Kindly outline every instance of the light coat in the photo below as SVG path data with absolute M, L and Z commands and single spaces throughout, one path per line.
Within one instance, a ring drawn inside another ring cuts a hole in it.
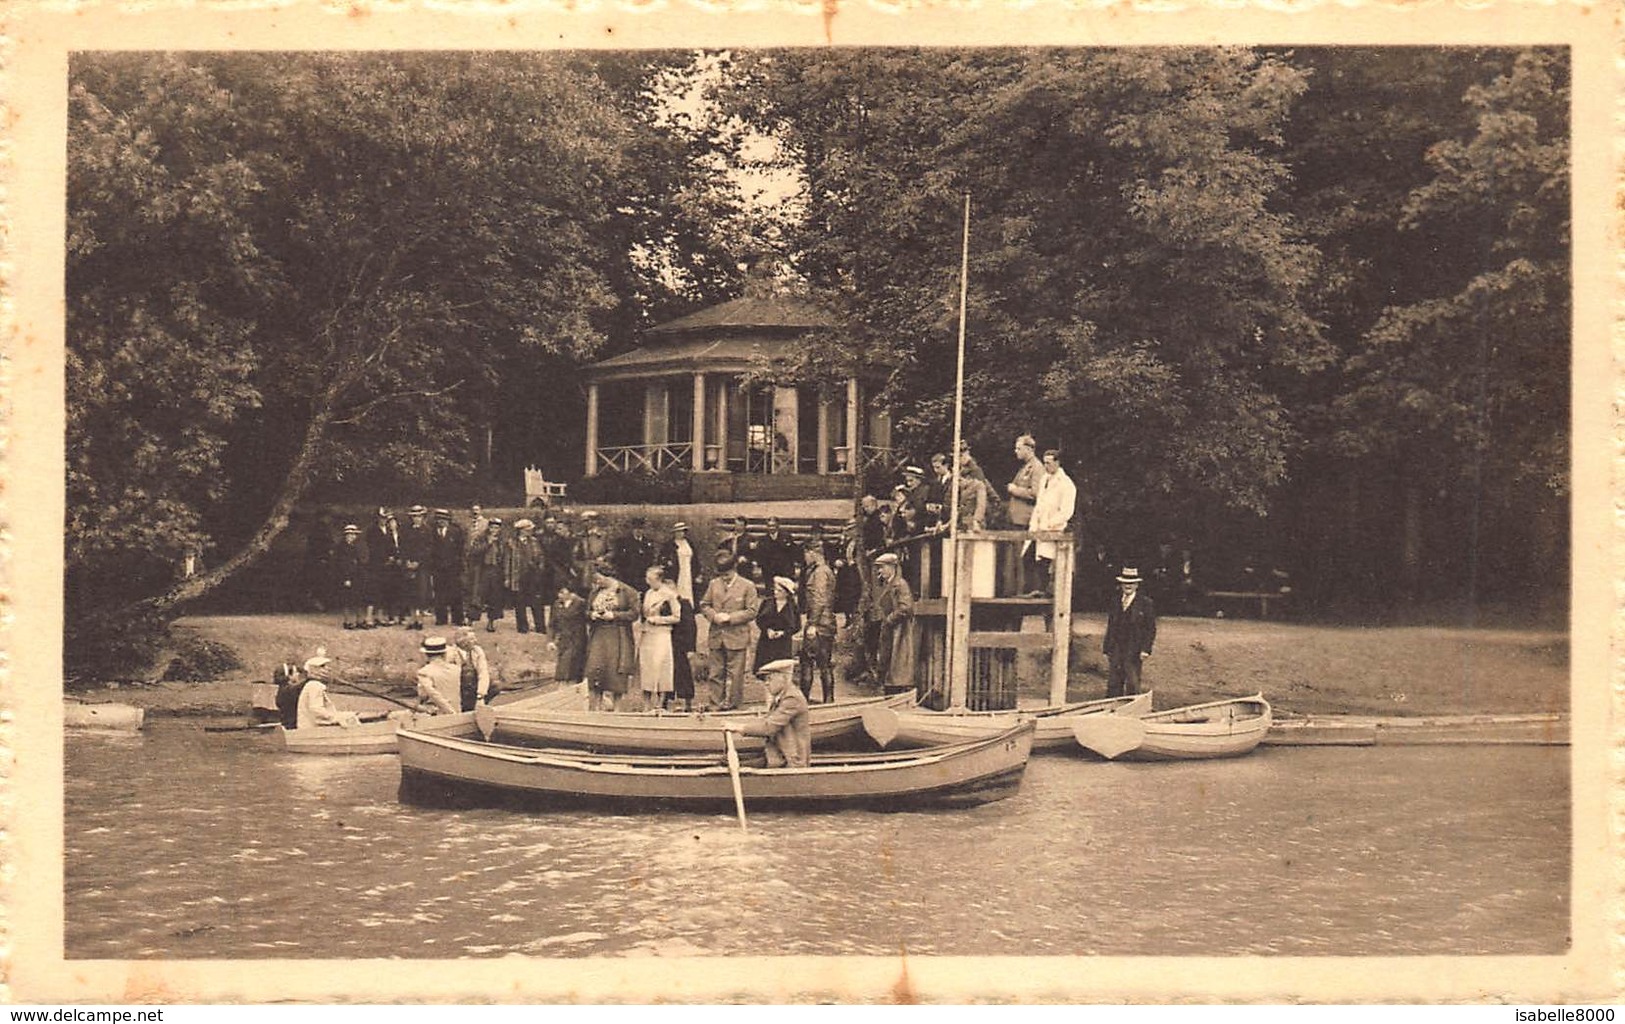
M 812 744 L 809 706 L 806 698 L 797 688 L 790 686 L 770 700 L 766 717 L 760 721 L 744 723 L 742 730 L 745 734 L 764 737 L 768 767 L 807 767 L 810 763 Z
M 707 643 L 709 648 L 742 651 L 749 647 L 752 637 L 752 627 L 760 606 L 760 597 L 754 584 L 736 573 L 729 576 L 719 576 L 710 581 L 700 605 L 700 613 L 712 621 Z
M 1057 532 L 1067 530 L 1075 510 L 1077 491 L 1076 486 L 1063 468 L 1057 468 L 1054 474 L 1044 473 L 1041 480 L 1033 512 L 1028 527 L 1030 532 Z M 1050 560 L 1055 558 L 1057 546 L 1054 541 L 1037 541 L 1034 546 L 1037 557 Z

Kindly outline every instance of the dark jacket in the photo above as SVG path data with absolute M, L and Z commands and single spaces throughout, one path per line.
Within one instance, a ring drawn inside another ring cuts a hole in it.
M 1150 654 L 1155 640 L 1157 624 L 1153 601 L 1143 593 L 1138 593 L 1126 610 L 1122 606 L 1121 597 L 1114 597 L 1110 606 L 1102 651 L 1110 658 L 1119 658 L 1140 653 Z

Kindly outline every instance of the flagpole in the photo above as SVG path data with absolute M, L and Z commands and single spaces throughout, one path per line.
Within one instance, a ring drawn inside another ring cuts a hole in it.
M 956 370 L 953 441 L 949 456 L 951 468 L 948 543 L 948 560 L 951 567 L 948 622 L 968 628 L 968 624 L 958 624 L 954 617 L 958 606 L 957 591 L 961 585 L 957 539 L 963 426 L 963 404 L 967 299 L 968 287 L 968 257 L 971 198 L 968 192 L 964 195 L 961 272 Z M 968 672 L 968 666 L 956 665 L 954 655 L 958 645 L 954 640 L 954 627 L 948 630 L 947 668 L 948 700 L 951 707 L 963 703 L 963 689 L 955 684 L 956 673 Z

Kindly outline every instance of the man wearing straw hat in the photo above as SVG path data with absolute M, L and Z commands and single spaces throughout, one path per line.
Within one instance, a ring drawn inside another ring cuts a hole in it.
M 417 692 L 420 702 L 431 706 L 434 714 L 454 714 L 459 712 L 458 703 L 452 699 L 460 693 L 460 668 L 447 660 L 447 641 L 443 636 L 428 636 L 422 641 L 421 649 L 427 663 L 418 670 L 416 677 Z
M 767 716 L 756 721 L 728 722 L 722 727 L 727 731 L 739 734 L 765 737 L 767 767 L 806 767 L 810 764 L 811 748 L 810 712 L 806 698 L 792 682 L 792 675 L 797 663 L 792 659 L 781 659 L 763 665 L 756 671 L 768 692 Z
M 1103 646 L 1109 664 L 1107 697 L 1128 696 L 1141 693 L 1142 660 L 1151 654 L 1157 627 L 1156 613 L 1151 598 L 1138 593 L 1142 579 L 1137 567 L 1124 567 L 1116 578 L 1121 594 L 1109 611 Z

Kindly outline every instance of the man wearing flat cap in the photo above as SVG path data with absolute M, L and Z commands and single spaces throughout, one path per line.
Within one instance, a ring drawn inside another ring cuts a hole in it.
M 783 659 L 764 664 L 757 672 L 767 690 L 768 698 L 767 714 L 764 718 L 752 721 L 724 723 L 724 729 L 739 734 L 764 737 L 767 767 L 806 767 L 810 765 L 811 737 L 810 712 L 806 698 L 792 683 L 791 677 L 796 665 L 795 660 Z
M 913 618 L 914 599 L 910 587 L 900 572 L 900 560 L 895 553 L 887 552 L 875 559 L 876 581 L 869 612 L 871 621 L 876 627 L 876 663 L 878 679 L 886 693 L 915 689 L 916 639 Z
M 545 631 L 544 596 L 544 556 L 540 541 L 535 537 L 533 520 L 522 518 L 514 522 L 514 532 L 507 543 L 503 565 L 505 601 L 514 611 L 517 633 L 524 634 L 530 633 L 532 617 L 538 633 Z
M 737 559 L 728 552 L 718 551 L 715 556 L 716 575 L 709 584 L 700 604 L 700 613 L 710 624 L 708 640 L 710 675 L 714 686 L 726 686 L 721 698 L 721 707 L 725 709 L 743 704 L 745 660 L 751 643 L 753 626 L 760 604 L 760 598 L 755 585 L 737 574 Z

